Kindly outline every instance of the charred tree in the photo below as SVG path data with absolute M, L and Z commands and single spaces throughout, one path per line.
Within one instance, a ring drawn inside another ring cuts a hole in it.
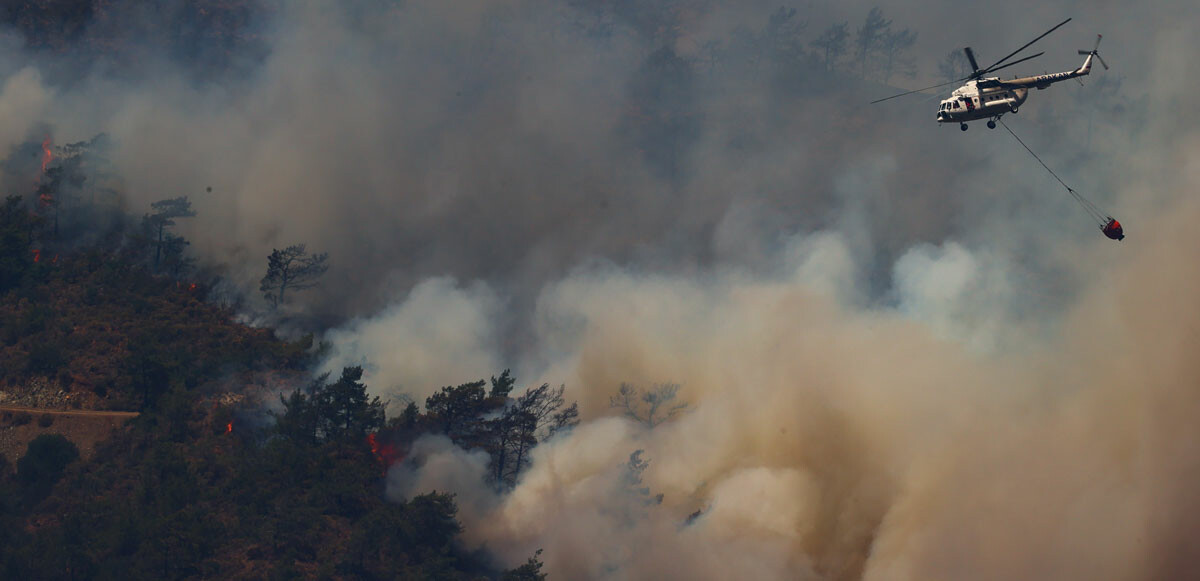
M 305 243 L 286 247 L 282 250 L 274 249 L 268 259 L 268 271 L 261 281 L 260 290 L 274 308 L 285 303 L 287 291 L 297 291 L 312 288 L 317 285 L 320 278 L 328 269 L 326 262 L 328 253 L 307 254 Z

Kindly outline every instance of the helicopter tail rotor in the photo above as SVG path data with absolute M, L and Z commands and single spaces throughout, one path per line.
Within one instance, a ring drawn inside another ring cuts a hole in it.
M 1078 54 L 1083 55 L 1095 56 L 1101 63 L 1105 70 L 1109 70 L 1110 68 L 1099 54 L 1098 51 L 1098 46 L 1102 38 L 1102 35 L 1098 34 L 1094 47 L 1091 51 L 1081 50 L 1078 51 Z

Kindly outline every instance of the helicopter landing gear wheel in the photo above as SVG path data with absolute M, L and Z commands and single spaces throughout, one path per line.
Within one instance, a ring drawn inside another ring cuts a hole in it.
M 1011 113 L 1016 114 L 1018 111 L 1018 107 L 1014 105 L 1010 108 L 1011 112 Z
M 995 129 L 996 127 L 996 121 L 994 120 L 989 120 L 987 123 L 987 127 L 990 129 Z
M 969 126 L 965 123 L 962 123 L 960 126 L 960 130 L 963 131 L 967 131 L 968 127 Z

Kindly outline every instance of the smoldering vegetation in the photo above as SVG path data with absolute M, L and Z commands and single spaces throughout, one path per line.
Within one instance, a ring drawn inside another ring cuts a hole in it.
M 514 566 L 539 547 L 551 575 L 569 578 L 1163 578 L 1189 571 L 1197 464 L 1187 448 L 1195 425 L 1195 254 L 1196 126 L 1187 108 L 1196 81 L 1178 74 L 1196 42 L 1172 23 L 1181 7 L 1101 4 L 1038 46 L 1048 52 L 1030 70 L 1069 70 L 1096 31 L 1107 36 L 1101 50 L 1115 69 L 1035 94 L 1010 123 L 1062 176 L 1125 222 L 1131 234 L 1121 245 L 1103 240 L 1051 178 L 1004 133 L 935 126 L 936 99 L 865 104 L 904 87 L 931 85 L 956 66 L 949 52 L 969 44 L 993 61 L 1071 13 L 1051 2 L 978 21 L 943 3 L 881 6 L 880 42 L 857 48 L 872 14 L 870 5 L 815 6 L 692 1 L 616 2 L 511 0 L 506 2 L 294 3 L 274 7 L 261 29 L 266 49 L 245 49 L 247 67 L 219 84 L 197 84 L 180 54 L 153 60 L 133 83 L 87 67 L 69 84 L 16 57 L 4 63 L 0 144 L 12 152 L 5 183 L 35 183 L 28 157 L 48 130 L 63 143 L 106 132 L 130 207 L 188 192 L 197 215 L 178 226 L 195 256 L 251 318 L 267 310 L 254 291 L 271 250 L 302 242 L 331 255 L 323 285 L 296 297 L 287 315 L 325 332 L 327 372 L 362 363 L 367 384 L 381 395 L 423 402 L 443 385 L 478 379 L 510 365 L 533 385 L 562 385 L 579 406 L 581 424 L 534 447 L 527 471 L 504 488 L 487 479 L 488 454 L 436 437 L 416 441 L 413 456 L 390 469 L 387 492 L 398 500 L 435 489 L 457 493 L 467 540 Z M 684 411 L 653 428 L 611 404 L 621 385 L 678 384 Z

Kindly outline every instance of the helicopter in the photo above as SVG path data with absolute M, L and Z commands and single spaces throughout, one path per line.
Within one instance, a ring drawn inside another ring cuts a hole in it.
M 1097 51 L 1102 36 L 1098 34 L 1092 51 L 1078 50 L 1079 55 L 1087 55 L 1082 65 L 1074 70 L 1003 80 L 998 77 L 985 77 L 991 73 L 1042 56 L 1043 52 L 1005 64 L 1011 58 L 1072 20 L 1068 18 L 1028 43 L 986 68 L 979 68 L 973 49 L 969 47 L 963 49 L 973 71 L 970 75 L 940 84 L 898 94 L 871 102 L 873 104 L 903 96 L 945 86 L 954 83 L 966 81 L 963 85 L 952 92 L 950 97 L 941 101 L 936 117 L 938 123 L 959 123 L 962 131 L 968 130 L 967 121 L 988 119 L 987 126 L 993 130 L 1001 116 L 1008 113 L 1017 113 L 1019 108 L 1028 98 L 1030 89 L 1043 90 L 1055 83 L 1090 75 L 1093 58 L 1098 59 L 1105 70 L 1109 68 Z

